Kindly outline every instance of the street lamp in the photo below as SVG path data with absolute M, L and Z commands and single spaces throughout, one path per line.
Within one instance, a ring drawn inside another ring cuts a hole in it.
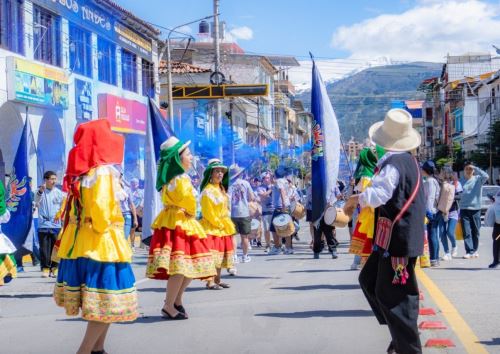
M 173 129 L 173 107 L 172 86 L 172 77 L 171 73 L 172 69 L 171 64 L 170 37 L 172 33 L 179 28 L 185 26 L 205 20 L 215 17 L 215 15 L 211 15 L 205 17 L 188 22 L 177 26 L 169 30 L 166 42 L 167 60 L 167 69 L 168 91 L 168 111 L 171 123 Z M 160 59 L 161 61 L 161 56 Z

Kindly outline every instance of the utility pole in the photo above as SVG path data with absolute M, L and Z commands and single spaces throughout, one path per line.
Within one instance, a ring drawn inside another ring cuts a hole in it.
M 220 57 L 219 34 L 219 0 L 214 0 L 213 4 L 214 18 L 214 40 L 215 58 L 214 73 L 219 74 L 220 72 Z M 219 145 L 218 150 L 219 159 L 223 162 L 223 156 L 222 137 L 221 130 L 222 124 L 221 119 L 221 103 L 220 99 L 216 99 L 216 113 L 214 119 L 214 124 L 217 136 L 217 141 Z M 219 81 L 217 84 L 221 84 Z

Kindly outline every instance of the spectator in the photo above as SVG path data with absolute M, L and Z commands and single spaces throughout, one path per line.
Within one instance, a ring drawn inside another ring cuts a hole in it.
M 38 210 L 38 235 L 40 246 L 40 263 L 42 274 L 44 278 L 57 276 L 57 263 L 51 261 L 51 257 L 52 251 L 61 227 L 60 221 L 56 219 L 56 215 L 61 207 L 64 197 L 63 192 L 56 187 L 57 177 L 56 173 L 52 171 L 46 171 L 44 174 L 44 182 L 39 188 L 35 196 L 35 206 Z
M 439 214 L 438 223 L 439 234 L 441 238 L 441 242 L 443 246 L 444 256 L 440 259 L 447 262 L 458 255 L 457 251 L 455 234 L 455 230 L 458 219 L 458 207 L 457 196 L 462 190 L 460 183 L 454 178 L 454 173 L 450 170 L 443 170 L 443 181 L 441 187 L 440 199 L 438 203 Z M 448 240 L 450 241 L 452 249 L 450 254 Z
M 464 177 L 460 180 L 463 190 L 459 203 L 462 225 L 465 249 L 466 253 L 463 258 L 467 259 L 479 257 L 478 251 L 481 220 L 480 218 L 481 208 L 482 186 L 488 181 L 488 174 L 471 163 L 473 162 L 466 162 L 464 169 Z
M 136 177 L 130 180 L 130 193 L 131 199 L 135 209 L 137 218 L 137 230 L 142 230 L 142 221 L 144 202 L 144 191 L 139 188 L 139 181 Z M 135 234 L 136 228 L 131 228 L 130 235 L 130 241 L 133 248 L 135 245 Z
M 257 190 L 257 194 L 259 198 L 262 208 L 262 212 L 261 225 L 263 230 L 266 247 L 265 252 L 269 252 L 271 248 L 271 234 L 270 230 L 272 218 L 272 215 L 274 211 L 274 207 L 272 195 L 272 175 L 268 172 L 262 173 L 262 182 L 261 186 Z
M 243 264 L 244 263 L 252 261 L 248 255 L 249 245 L 249 236 L 251 233 L 251 221 L 248 203 L 256 199 L 250 184 L 244 178 L 244 169 L 234 164 L 231 168 L 229 175 L 233 182 L 229 189 L 229 193 L 231 200 L 231 218 L 236 227 L 237 233 L 239 233 L 241 238 L 242 252 L 243 252 L 242 259 Z
M 426 198 L 426 215 L 429 221 L 427 225 L 427 229 L 429 240 L 429 246 L 431 267 L 439 266 L 439 244 L 438 213 L 438 209 L 437 209 L 440 192 L 440 187 L 439 183 L 435 177 L 436 167 L 432 160 L 428 160 L 423 164 L 422 168 L 424 180 L 424 190 Z

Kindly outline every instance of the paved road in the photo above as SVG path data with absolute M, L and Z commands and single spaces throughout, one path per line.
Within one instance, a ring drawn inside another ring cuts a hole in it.
M 346 254 L 348 234 L 340 229 L 339 238 L 342 242 L 340 258 L 333 261 L 325 252 L 319 260 L 313 260 L 307 245 L 309 236 L 303 233 L 293 256 L 267 256 L 260 250 L 254 250 L 251 263 L 238 265 L 238 277 L 227 277 L 226 281 L 231 283 L 233 288 L 219 291 L 206 291 L 200 281 L 194 281 L 186 294 L 185 305 L 190 315 L 189 321 L 167 322 L 160 318 L 159 313 L 164 297 L 165 282 L 144 279 L 145 253 L 139 250 L 134 260 L 134 268 L 138 282 L 141 316 L 135 323 L 112 325 L 106 349 L 112 354 L 125 353 L 191 353 L 199 351 L 210 353 L 384 353 L 389 341 L 387 330 L 377 324 L 357 284 L 357 271 L 348 270 L 353 256 Z M 75 353 L 86 323 L 78 319 L 65 316 L 62 309 L 55 306 L 51 297 L 53 280 L 40 278 L 37 270 L 31 267 L 15 281 L 0 289 L 0 315 L 1 319 L 0 342 L 4 353 Z M 447 269 L 433 269 L 426 271 L 455 305 L 490 352 L 499 352 L 497 297 L 491 295 L 500 291 L 495 271 L 478 270 L 488 264 L 489 258 L 483 257 L 472 261 L 453 260 Z M 452 329 L 434 332 L 422 332 L 422 342 L 432 337 L 451 337 L 458 347 L 448 350 L 426 350 L 427 353 L 465 353 L 464 349 Z M 435 307 L 431 296 L 424 290 L 424 307 Z M 482 248 L 492 247 L 484 236 Z M 484 229 L 484 234 L 489 236 L 492 231 Z M 439 312 L 435 319 L 444 319 Z

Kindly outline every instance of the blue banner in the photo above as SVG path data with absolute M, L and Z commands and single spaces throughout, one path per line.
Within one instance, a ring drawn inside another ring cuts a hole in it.
M 315 221 L 319 220 L 323 214 L 328 202 L 332 200 L 332 194 L 336 185 L 339 170 L 340 154 L 340 134 L 337 120 L 324 83 L 317 67 L 313 59 L 311 102 L 311 112 L 314 118 L 313 125 L 313 144 L 311 153 L 312 161 L 312 220 Z
M 29 144 L 32 138 L 29 126 L 29 119 L 26 119 L 21 138 L 15 157 L 13 168 L 7 188 L 8 196 L 6 203 L 11 216 L 9 222 L 2 226 L 2 230 L 9 238 L 13 243 L 17 249 L 21 249 L 25 242 L 31 230 L 33 217 L 31 189 L 31 178 L 29 177 L 28 164 Z

